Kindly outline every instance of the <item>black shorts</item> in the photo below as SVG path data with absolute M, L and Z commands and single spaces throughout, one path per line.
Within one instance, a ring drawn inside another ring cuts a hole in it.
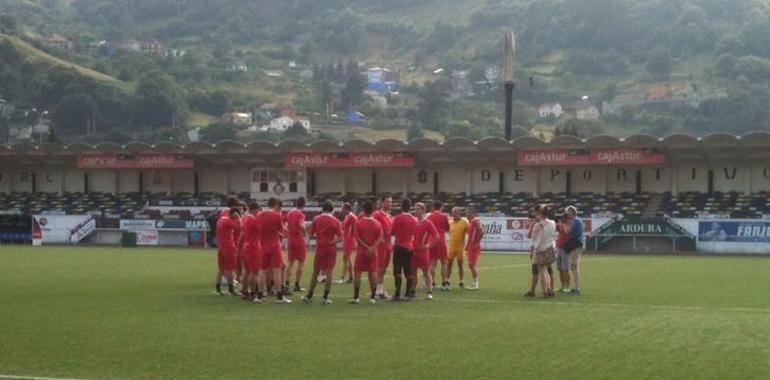
M 403 247 L 395 246 L 393 254 L 393 262 L 394 274 L 398 274 L 402 273 L 408 276 L 411 271 L 411 262 L 413 251 Z
M 535 275 L 539 275 L 539 269 L 537 265 L 536 264 L 532 264 L 532 274 Z M 547 267 L 547 271 L 549 275 L 552 275 L 553 273 L 552 265 L 549 264 Z

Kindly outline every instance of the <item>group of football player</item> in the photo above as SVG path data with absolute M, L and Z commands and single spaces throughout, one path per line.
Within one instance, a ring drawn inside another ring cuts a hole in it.
M 442 203 L 437 201 L 429 205 L 404 199 L 396 216 L 392 211 L 392 196 L 384 195 L 362 202 L 356 215 L 351 204 L 345 203 L 336 215 L 333 204 L 327 201 L 322 204 L 320 214 L 314 217 L 308 226 L 305 213 L 306 199 L 296 199 L 294 210 L 283 213 L 281 201 L 270 198 L 263 209 L 257 201 L 247 205 L 232 197 L 227 199 L 227 208 L 220 211 L 215 233 L 218 249 L 218 270 L 215 287 L 217 294 L 239 295 L 245 300 L 260 304 L 269 296 L 274 295 L 277 303 L 292 303 L 288 297 L 294 292 L 305 292 L 302 298 L 303 303 L 311 303 L 319 283 L 323 284 L 322 304 L 331 304 L 330 294 L 340 244 L 343 252 L 343 273 L 337 284 L 353 283 L 353 296 L 348 303 L 360 304 L 361 275 L 366 272 L 370 289 L 369 302 L 374 304 L 379 300 L 403 301 L 416 299 L 419 271 L 424 281 L 428 300 L 433 299 L 437 270 L 440 270 L 441 290 L 450 291 L 452 270 L 456 264 L 459 277 L 459 288 L 479 289 L 479 260 L 484 230 L 473 206 L 463 210 L 455 206 L 449 216 L 445 213 Z M 309 239 L 315 240 L 315 252 L 308 290 L 301 286 Z M 392 265 L 395 288 L 391 295 L 385 290 L 384 281 L 388 268 Z M 464 285 L 464 264 L 466 257 L 473 279 L 472 286 Z M 222 290 L 223 280 L 227 283 L 227 294 Z M 295 281 L 291 287 L 292 274 Z

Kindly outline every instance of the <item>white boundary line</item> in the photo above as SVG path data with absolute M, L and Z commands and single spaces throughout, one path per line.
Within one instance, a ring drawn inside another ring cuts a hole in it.
M 29 380 L 89 380 L 87 379 L 66 378 L 50 377 L 27 376 L 11 375 L 6 375 L 0 374 L 0 379 L 6 379 Z

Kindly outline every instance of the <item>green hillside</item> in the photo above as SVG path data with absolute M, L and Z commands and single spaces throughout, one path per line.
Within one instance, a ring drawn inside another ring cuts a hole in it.
M 364 112 L 374 126 L 403 125 L 403 119 L 412 120 L 411 125 L 448 135 L 475 137 L 499 134 L 501 114 L 499 71 L 503 33 L 512 29 L 517 34 L 517 125 L 525 132 L 536 124 L 541 131 L 584 135 L 644 133 L 659 135 L 679 131 L 701 135 L 716 131 L 739 133 L 769 128 L 770 113 L 764 105 L 770 96 L 770 6 L 765 0 L 640 0 L 376 0 L 342 1 L 162 0 L 121 2 L 102 0 L 0 0 L 0 12 L 18 20 L 16 34 L 35 41 L 56 34 L 72 40 L 74 47 L 68 51 L 45 48 L 45 53 L 76 63 L 75 71 L 97 79 L 116 78 L 125 83 L 137 83 L 143 74 L 155 70 L 169 75 L 184 94 L 178 104 L 166 108 L 171 113 L 142 129 L 165 127 L 161 122 L 191 112 L 192 126 L 214 120 L 227 110 L 254 112 L 261 103 L 289 104 L 321 126 L 328 112 L 340 113 L 352 109 Z M 382 66 L 397 72 L 400 93 L 414 101 L 395 100 L 385 109 L 379 109 L 364 98 L 346 73 L 350 61 L 362 68 Z M 600 120 L 540 119 L 534 114 L 538 104 L 558 102 L 565 108 L 584 96 L 603 113 Z M 160 42 L 164 53 L 130 50 L 130 43 Z M 467 80 L 473 91 L 458 92 L 458 83 Z M 109 48 L 94 48 L 101 41 Z

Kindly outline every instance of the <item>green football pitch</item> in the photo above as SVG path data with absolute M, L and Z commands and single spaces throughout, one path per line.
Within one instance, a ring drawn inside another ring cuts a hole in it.
M 486 254 L 481 257 L 481 290 L 438 292 L 434 301 L 347 305 L 353 287 L 334 284 L 332 306 L 302 305 L 297 294 L 293 305 L 254 305 L 233 297 L 213 296 L 215 251 L 172 249 L 127 249 L 88 247 L 33 247 L 5 246 L 0 249 L 0 375 L 87 379 L 306 379 L 468 379 L 543 378 L 547 379 L 690 378 L 770 378 L 770 258 L 623 256 L 588 255 L 584 259 L 583 296 L 558 295 L 550 300 L 522 298 L 530 275 L 527 257 Z

